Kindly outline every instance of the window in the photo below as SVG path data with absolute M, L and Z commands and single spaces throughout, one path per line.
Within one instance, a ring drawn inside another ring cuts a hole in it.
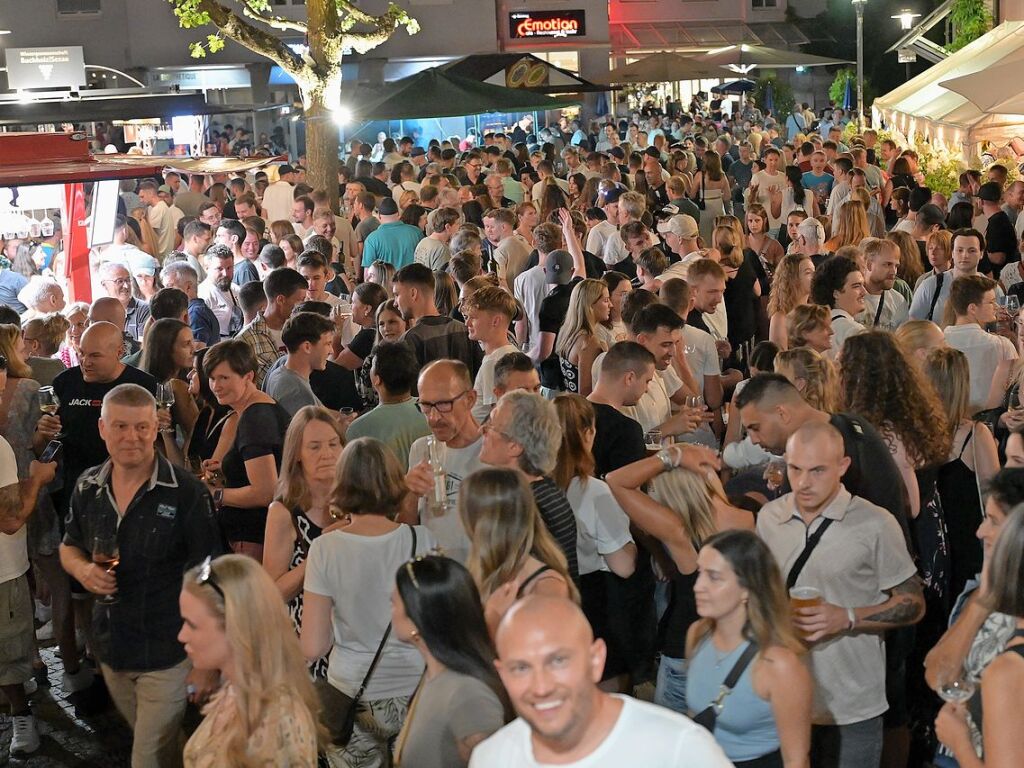
M 57 14 L 63 16 L 92 15 L 97 15 L 101 13 L 101 0 L 57 0 Z
M 752 8 L 756 9 L 775 8 L 777 7 L 777 0 L 751 0 Z
M 532 52 L 536 57 L 545 61 L 550 64 L 573 73 L 579 74 L 579 56 L 578 51 L 550 52 L 541 51 Z

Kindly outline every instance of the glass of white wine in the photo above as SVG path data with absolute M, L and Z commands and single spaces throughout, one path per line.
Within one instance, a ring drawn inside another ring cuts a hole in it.
M 158 408 L 169 410 L 174 404 L 175 400 L 174 392 L 170 382 L 162 382 L 157 384 L 156 395 L 156 400 Z M 161 432 L 169 433 L 173 431 L 173 427 L 161 428 Z
M 52 386 L 43 386 L 38 390 L 39 406 L 42 413 L 49 416 L 57 416 L 61 405 L 59 398 Z M 57 440 L 63 439 L 63 433 L 59 433 L 52 439 Z
M 975 683 L 965 676 L 942 683 L 939 688 L 938 694 L 944 701 L 952 703 L 963 703 L 969 700 L 973 695 L 975 691 Z

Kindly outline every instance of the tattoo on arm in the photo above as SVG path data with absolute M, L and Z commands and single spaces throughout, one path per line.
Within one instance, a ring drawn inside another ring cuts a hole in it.
M 890 590 L 890 599 L 885 603 L 889 606 L 863 618 L 863 621 L 899 625 L 911 622 L 918 618 L 921 610 L 921 599 L 923 595 L 923 586 L 919 577 L 915 575 Z
M 0 489 L 0 518 L 5 519 L 17 519 L 20 515 L 22 511 L 22 501 L 21 484 L 17 483 L 1 488 Z

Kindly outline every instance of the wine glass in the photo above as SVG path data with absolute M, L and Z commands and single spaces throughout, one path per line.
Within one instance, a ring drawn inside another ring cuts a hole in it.
M 116 533 L 110 533 L 98 534 L 94 537 L 92 551 L 92 562 L 101 566 L 108 573 L 112 575 L 119 563 L 119 547 Z M 110 606 L 118 601 L 117 595 L 105 595 L 97 598 L 97 603 Z
M 938 694 L 944 701 L 952 703 L 960 703 L 968 701 L 973 695 L 975 691 L 975 684 L 964 675 L 959 678 L 942 683 L 939 688 Z
M 51 386 L 43 386 L 38 391 L 39 406 L 42 413 L 51 416 L 56 416 L 59 411 L 61 403 L 53 387 Z M 52 439 L 59 440 L 63 439 L 63 433 L 59 433 Z
M 156 400 L 158 408 L 169 410 L 174 405 L 175 399 L 174 391 L 170 382 L 162 382 L 157 384 L 156 395 Z M 171 426 L 167 428 L 162 428 L 160 432 L 170 432 L 174 430 Z
M 1015 295 L 1010 294 L 1005 297 L 1006 299 L 1005 307 L 1012 320 L 1015 320 L 1020 310 L 1020 303 L 1018 297 Z
M 688 396 L 686 401 L 689 408 L 703 411 L 705 407 L 704 399 L 702 395 L 696 395 L 694 396 Z

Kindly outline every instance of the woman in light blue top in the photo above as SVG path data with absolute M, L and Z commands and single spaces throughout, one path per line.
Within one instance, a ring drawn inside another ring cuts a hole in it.
M 739 768 L 809 768 L 812 677 L 800 657 L 804 650 L 793 629 L 782 577 L 770 551 L 753 532 L 738 530 L 719 533 L 707 540 L 698 554 L 699 573 L 694 589 L 697 611 L 701 618 L 688 629 L 686 651 L 689 660 L 686 699 L 693 716 L 717 702 L 713 734 L 730 760 Z M 758 650 L 726 696 L 720 696 L 725 680 L 752 643 Z

